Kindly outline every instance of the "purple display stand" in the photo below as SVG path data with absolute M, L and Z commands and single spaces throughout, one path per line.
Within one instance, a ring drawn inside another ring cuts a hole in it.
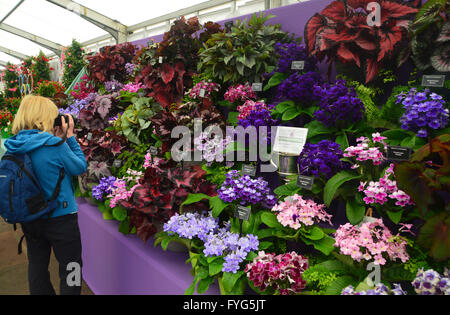
M 92 291 L 98 295 L 182 295 L 192 282 L 193 278 L 190 273 L 190 264 L 184 264 L 188 257 L 188 253 L 177 253 L 163 251 L 160 246 L 153 247 L 154 239 L 149 239 L 147 245 L 135 235 L 124 235 L 118 231 L 118 222 L 105 220 L 97 207 L 90 205 L 82 198 L 77 198 L 79 207 L 78 216 L 82 242 L 83 278 Z M 205 294 L 220 294 L 218 285 L 214 284 Z
M 193 279 L 190 273 L 190 265 L 185 263 L 188 254 L 168 252 L 163 251 L 160 247 L 154 248 L 152 238 L 145 244 L 134 235 L 124 236 L 118 230 L 118 224 L 114 221 L 105 221 L 98 209 L 79 198 L 79 224 L 81 232 L 83 251 L 83 278 L 95 294 L 177 294 L 182 294 L 190 285 Z M 277 16 L 267 22 L 271 24 L 281 24 L 283 30 L 299 36 L 303 36 L 305 24 L 316 13 L 322 11 L 332 0 L 313 0 L 266 11 L 265 12 Z M 218 285 L 213 285 L 205 294 L 219 294 Z M 143 39 L 132 43 L 136 45 L 146 45 L 149 39 Z M 245 15 L 231 20 L 241 20 L 248 19 L 252 15 Z M 154 41 L 161 41 L 163 35 L 153 37 Z M 321 73 L 326 73 L 326 65 L 321 65 Z M 220 22 L 223 26 L 229 20 Z

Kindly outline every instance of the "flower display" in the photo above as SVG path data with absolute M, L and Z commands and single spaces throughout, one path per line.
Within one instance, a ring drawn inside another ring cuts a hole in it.
M 450 280 L 447 269 L 445 270 L 444 275 L 441 275 L 437 272 L 431 269 L 425 271 L 422 267 L 417 273 L 415 278 L 412 283 L 414 289 L 417 294 L 422 295 L 450 295 Z
M 253 261 L 252 263 L 248 264 L 245 269 L 248 278 L 259 290 L 264 291 L 269 287 L 281 293 L 279 294 L 286 295 L 293 294 L 301 292 L 306 287 L 306 281 L 302 278 L 303 273 L 308 267 L 308 261 L 305 257 L 294 252 L 278 255 L 266 253 L 264 251 L 260 251 L 258 255 Z
M 365 108 L 361 100 L 357 95 L 353 88 L 349 89 L 344 80 L 339 80 L 334 84 L 315 85 L 314 94 L 318 99 L 319 110 L 314 113 L 316 119 L 329 127 L 341 127 L 362 120 Z
M 257 109 L 256 107 L 258 104 L 258 108 L 263 109 L 269 110 L 272 108 L 263 102 L 265 101 L 256 102 L 252 100 L 247 100 L 242 106 L 238 106 L 237 110 L 239 111 L 239 115 L 237 117 L 238 121 L 246 118 L 252 111 Z
M 368 183 L 369 184 L 361 182 L 358 190 L 364 192 L 365 196 L 363 199 L 366 204 L 372 204 L 377 203 L 382 205 L 388 202 L 388 197 L 394 200 L 396 200 L 395 205 L 403 207 L 414 204 L 409 196 L 402 190 L 398 189 L 396 181 L 389 178 L 394 175 L 394 164 L 390 164 L 389 168 L 386 171 L 384 176 L 377 182 L 372 181 Z
M 264 138 L 261 136 L 259 136 L 259 127 L 267 127 L 267 135 L 265 136 L 265 140 L 268 145 L 270 145 L 272 140 L 272 126 L 276 126 L 279 125 L 279 120 L 272 118 L 270 110 L 274 106 L 267 106 L 263 103 L 257 103 L 253 108 L 243 119 L 238 120 L 238 125 L 241 126 L 245 129 L 249 127 L 255 127 L 258 134 L 258 139 L 262 142 Z
M 240 84 L 236 86 L 231 86 L 225 94 L 224 96 L 225 100 L 229 101 L 231 103 L 238 101 L 244 102 L 248 100 L 254 100 L 258 99 L 256 94 L 252 89 L 252 88 L 248 82 L 244 85 Z
M 254 179 L 247 175 L 242 176 L 238 171 L 232 170 L 226 174 L 226 178 L 223 184 L 218 191 L 220 199 L 228 203 L 237 202 L 244 206 L 260 203 L 271 208 L 276 204 L 277 200 L 273 194 L 272 194 L 267 181 L 263 180 L 262 178 Z
M 240 237 L 238 234 L 230 232 L 230 223 L 225 223 L 224 227 L 220 228 L 218 219 L 213 218 L 210 212 L 208 215 L 196 213 L 188 213 L 184 214 L 176 214 L 170 218 L 168 222 L 164 224 L 164 231 L 171 235 L 177 234 L 180 237 L 190 239 L 197 238 L 204 242 L 204 248 L 203 252 L 206 257 L 220 256 L 224 256 L 223 272 L 228 272 L 235 273 L 240 269 L 240 265 L 246 258 L 249 252 L 258 250 L 259 242 L 257 237 L 250 234 Z
M 320 75 L 316 72 L 308 72 L 304 74 L 295 73 L 290 76 L 279 85 L 277 92 L 277 100 L 280 101 L 291 100 L 297 102 L 301 102 L 309 105 L 318 98 L 314 92 L 315 86 L 322 84 L 323 81 Z
M 113 81 L 108 81 L 104 83 L 105 89 L 108 92 L 116 92 L 120 91 L 123 87 L 123 84 L 115 80 L 111 80 Z
M 387 145 L 385 141 L 386 137 L 382 137 L 379 133 L 372 134 L 372 139 L 365 137 L 361 137 L 357 139 L 357 146 L 351 146 L 344 150 L 344 157 L 356 157 L 357 162 L 362 162 L 370 160 L 373 165 L 379 165 L 383 163 L 386 159 L 381 151 L 380 146 L 385 150 L 387 149 Z M 356 163 L 353 167 L 354 168 L 360 167 Z M 377 145 L 378 142 L 381 145 Z
M 215 135 L 212 139 L 210 134 L 206 132 L 202 132 L 200 136 L 194 139 L 194 143 L 196 147 L 196 149 L 202 152 L 202 159 L 207 162 L 207 166 L 211 166 L 214 161 L 219 162 L 224 162 L 224 151 L 229 144 L 233 142 L 230 137 L 223 138 L 219 135 Z
M 293 60 L 294 61 L 305 61 L 303 72 L 317 71 L 317 59 L 314 57 L 309 55 L 304 45 L 300 45 L 294 42 L 290 43 L 278 43 L 274 46 L 276 54 L 279 56 L 278 64 L 275 72 L 286 73 L 290 73 Z
M 88 86 L 89 79 L 87 75 L 83 75 L 85 76 L 82 76 L 80 82 L 75 85 L 73 90 L 70 93 L 74 99 L 79 99 L 77 100 L 85 99 L 89 94 L 94 92 L 94 89 L 90 86 Z
M 114 188 L 111 189 L 111 193 L 107 197 L 112 199 L 110 199 L 110 208 L 114 208 L 118 205 L 120 201 L 126 201 L 131 198 L 134 192 L 139 186 L 139 185 L 140 184 L 132 186 L 128 191 L 127 181 L 123 179 L 117 179 L 114 183 Z
M 399 259 L 404 263 L 410 259 L 406 251 L 406 241 L 398 235 L 394 236 L 384 224 L 381 219 L 374 219 L 374 222 L 366 222 L 359 226 L 354 226 L 349 223 L 340 226 L 335 233 L 335 246 L 340 248 L 341 254 L 348 255 L 353 259 L 359 262 L 363 259 L 367 261 L 373 260 L 374 264 L 379 265 L 383 265 L 387 262 L 386 258 L 394 261 Z
M 137 84 L 132 83 L 128 83 L 122 87 L 122 91 L 126 91 L 132 93 L 138 93 L 140 89 L 144 89 L 145 88 L 142 83 L 135 83 Z
M 271 211 L 279 213 L 277 215 L 278 221 L 284 226 L 288 226 L 296 230 L 303 226 L 309 226 L 321 222 L 327 222 L 331 224 L 331 219 L 332 215 L 328 214 L 324 209 L 326 205 L 319 205 L 312 200 L 306 200 L 301 196 L 297 194 L 289 197 L 283 202 L 273 207 Z
M 111 177 L 104 177 L 100 179 L 100 183 L 92 188 L 92 197 L 93 197 L 97 200 L 102 201 L 104 196 L 104 194 L 109 195 L 113 192 L 111 191 L 116 188 L 115 184 L 117 179 L 113 176 L 109 176 Z
M 386 285 L 382 283 L 377 283 L 379 284 L 376 284 L 374 289 L 370 289 L 366 291 L 362 291 L 356 292 L 353 286 L 350 285 L 342 290 L 341 295 L 406 295 L 406 292 L 404 291 L 403 290 L 399 284 L 394 284 L 394 288 L 393 289 L 389 289 Z
M 189 96 L 193 99 L 205 98 L 209 98 L 212 94 L 214 92 L 218 92 L 220 88 L 221 87 L 217 84 L 213 82 L 207 81 L 202 81 L 198 83 L 190 90 Z
M 397 96 L 397 104 L 401 103 L 406 111 L 400 120 L 402 129 L 409 130 L 417 133 L 418 137 L 426 138 L 431 130 L 443 129 L 448 125 L 449 109 L 445 107 L 445 102 L 442 96 L 435 93 L 432 93 L 427 89 L 420 93 L 416 88 L 411 88 L 408 93 L 402 93 Z
M 305 146 L 298 159 L 299 170 L 301 175 L 318 177 L 323 176 L 327 179 L 331 178 L 334 175 L 341 170 L 347 167 L 348 164 L 341 161 L 343 154 L 339 144 L 328 140 L 323 140 L 316 144 L 307 143 Z

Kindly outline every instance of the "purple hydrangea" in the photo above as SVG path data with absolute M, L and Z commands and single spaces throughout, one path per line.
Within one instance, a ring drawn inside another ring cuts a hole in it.
M 278 87 L 276 98 L 278 102 L 279 101 L 291 100 L 297 102 L 301 102 L 309 105 L 318 98 L 314 94 L 314 87 L 323 83 L 321 76 L 316 72 L 308 72 L 304 74 L 295 73 L 282 82 Z
M 226 174 L 226 179 L 218 191 L 220 199 L 227 203 L 237 202 L 243 206 L 247 206 L 251 204 L 261 204 L 271 208 L 277 203 L 277 198 L 272 194 L 267 181 L 263 180 L 262 178 L 254 179 L 247 175 L 242 176 L 238 171 L 234 170 Z
M 267 145 L 270 145 L 272 136 L 271 131 L 271 127 L 279 125 L 279 120 L 273 119 L 271 115 L 270 109 L 272 109 L 274 105 L 268 105 L 268 109 L 264 108 L 261 104 L 256 104 L 254 109 L 250 111 L 250 113 L 243 119 L 238 120 L 238 125 L 243 127 L 245 129 L 251 126 L 255 127 L 258 135 L 258 139 L 262 140 L 263 138 L 259 136 L 259 127 L 267 127 L 267 134 L 264 138 L 266 137 Z
M 428 136 L 430 130 L 442 129 L 446 127 L 448 123 L 449 111 L 445 106 L 445 102 L 442 96 L 435 93 L 430 93 L 430 90 L 427 89 L 422 92 L 418 92 L 416 88 L 412 88 L 408 93 L 402 93 L 397 96 L 397 104 L 402 103 L 406 111 L 400 120 L 402 129 L 409 130 L 417 133 L 417 136 L 425 138 Z
M 116 180 L 116 178 L 112 176 L 108 177 L 105 177 L 100 180 L 100 183 L 92 188 L 92 196 L 96 199 L 100 201 L 104 200 L 103 199 L 104 194 L 108 195 L 112 193 L 112 189 L 116 188 L 115 184 Z
M 105 90 L 108 92 L 116 92 L 120 91 L 123 87 L 123 84 L 115 80 L 113 81 L 109 81 L 105 82 L 104 87 L 105 85 Z
M 250 234 L 240 237 L 238 234 L 230 232 L 231 226 L 229 222 L 225 223 L 223 227 L 220 228 L 218 219 L 212 217 L 210 212 L 209 215 L 197 213 L 187 213 L 183 214 L 174 214 L 164 226 L 164 231 L 171 235 L 177 234 L 179 237 L 189 239 L 198 238 L 205 243 L 203 252 L 206 257 L 219 256 L 224 256 L 223 272 L 230 272 L 235 273 L 240 269 L 240 265 L 246 258 L 249 252 L 258 250 L 259 244 L 258 238 Z
M 305 61 L 305 66 L 303 71 L 308 72 L 317 70 L 317 59 L 314 57 L 309 55 L 304 45 L 300 45 L 294 42 L 289 44 L 277 43 L 274 48 L 277 55 L 279 55 L 278 68 L 274 71 L 282 73 L 288 73 L 292 72 L 291 67 L 293 61 Z
M 341 161 L 343 154 L 339 144 L 328 140 L 323 140 L 316 144 L 306 144 L 298 160 L 300 174 L 307 176 L 316 176 L 314 177 L 324 176 L 327 180 L 341 170 L 348 167 L 348 164 Z
M 362 120 L 365 109 L 363 104 L 353 88 L 349 89 L 344 80 L 339 80 L 334 84 L 325 84 L 321 86 L 316 85 L 313 92 L 319 101 L 319 110 L 314 113 L 316 119 L 329 127 L 335 127 L 342 128 L 348 126 L 348 125 Z

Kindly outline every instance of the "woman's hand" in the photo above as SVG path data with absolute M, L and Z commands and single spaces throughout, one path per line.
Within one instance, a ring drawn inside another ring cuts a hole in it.
M 60 127 L 56 127 L 54 130 L 54 135 L 63 139 L 72 137 L 74 134 L 74 123 L 73 119 L 71 115 L 67 115 L 63 117 L 61 117 L 62 121 L 62 126 Z M 68 120 L 68 123 L 65 121 Z
M 67 115 L 64 117 L 68 117 L 69 125 L 67 131 L 67 138 L 72 138 L 70 137 L 74 136 L 74 121 L 72 115 Z M 63 122 L 64 125 L 65 121 L 65 119 Z M 66 127 L 67 129 L 67 125 L 66 123 Z

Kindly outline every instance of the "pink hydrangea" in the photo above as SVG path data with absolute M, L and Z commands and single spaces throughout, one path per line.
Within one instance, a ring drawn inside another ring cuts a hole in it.
M 331 219 L 332 215 L 328 214 L 324 209 L 326 205 L 318 205 L 312 200 L 306 200 L 302 198 L 302 196 L 296 194 L 289 197 L 283 202 L 273 207 L 271 211 L 278 212 L 277 217 L 278 221 L 284 226 L 288 226 L 294 229 L 298 229 L 303 226 L 310 226 L 321 221 L 331 223 Z
M 349 256 L 356 261 L 360 262 L 362 260 L 371 261 L 372 259 L 375 265 L 383 265 L 387 263 L 387 258 L 393 261 L 399 259 L 404 263 L 410 259 L 406 250 L 407 243 L 403 238 L 398 235 L 394 236 L 384 224 L 381 219 L 374 219 L 373 222 L 366 222 L 358 226 L 354 226 L 348 223 L 339 227 L 335 234 L 335 246 L 340 248 L 340 253 Z
M 255 110 L 257 105 L 259 105 L 259 110 L 266 109 L 266 110 L 270 110 L 270 109 L 264 101 L 256 102 L 252 100 L 247 100 L 242 106 L 238 106 L 238 108 L 237 108 L 240 113 L 237 118 L 239 120 L 245 119 L 250 113 L 253 110 Z
M 207 81 L 201 81 L 192 88 L 189 94 L 192 99 L 207 98 L 211 96 L 213 92 L 218 92 L 221 86 L 213 82 Z
M 230 87 L 224 96 L 225 100 L 230 101 L 228 102 L 233 103 L 238 100 L 244 102 L 248 100 L 256 100 L 257 96 L 255 92 L 253 91 L 251 86 L 247 83 L 244 85 L 241 84 L 233 87 Z
M 355 157 L 358 162 L 363 162 L 368 160 L 372 161 L 373 165 L 380 165 L 385 159 L 383 152 L 381 152 L 379 147 L 375 146 L 376 143 L 381 143 L 386 151 L 387 145 L 385 142 L 386 137 L 382 137 L 379 133 L 373 133 L 372 136 L 372 143 L 369 138 L 363 137 L 358 138 L 357 141 L 358 142 L 357 146 L 351 146 L 346 149 L 344 153 L 344 157 Z M 356 164 L 351 168 L 359 168 L 358 164 Z
M 396 200 L 395 205 L 403 207 L 414 204 L 410 197 L 402 190 L 398 189 L 396 181 L 389 178 L 389 177 L 394 175 L 394 164 L 390 164 L 390 167 L 386 171 L 384 176 L 377 182 L 372 181 L 368 183 L 361 183 L 358 190 L 363 192 L 365 196 L 363 199 L 367 205 L 377 203 L 382 205 L 389 201 L 389 198 L 395 200 Z
M 263 251 L 261 251 L 252 263 L 247 264 L 245 271 L 249 280 L 258 288 L 263 291 L 270 287 L 277 291 L 279 291 L 281 295 L 288 295 L 292 293 L 296 294 L 302 291 L 306 287 L 306 282 L 302 277 L 304 272 L 308 267 L 308 261 L 305 257 L 294 252 L 284 254 L 275 256 L 275 254 L 267 254 Z

